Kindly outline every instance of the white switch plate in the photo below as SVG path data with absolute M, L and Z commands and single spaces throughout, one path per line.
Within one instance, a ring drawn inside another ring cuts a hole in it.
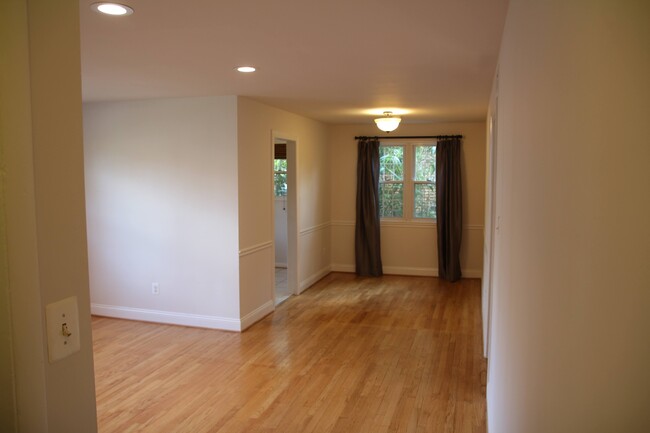
M 80 343 L 77 298 L 73 296 L 47 305 L 46 308 L 46 317 L 48 341 L 48 350 L 50 363 L 63 359 L 71 354 L 80 350 Z

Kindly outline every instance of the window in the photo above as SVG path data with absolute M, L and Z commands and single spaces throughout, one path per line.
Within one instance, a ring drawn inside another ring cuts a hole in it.
M 400 144 L 382 144 L 379 149 L 380 158 L 379 192 L 380 218 L 419 219 L 436 219 L 436 196 L 435 183 L 436 163 L 435 156 L 436 148 L 434 144 L 418 143 L 404 143 Z
M 436 187 L 435 183 L 436 169 L 436 148 L 432 145 L 421 145 L 415 146 L 414 175 L 413 179 L 414 183 L 414 197 L 413 218 L 425 218 L 436 219 Z
M 274 189 L 276 197 L 283 197 L 287 195 L 287 159 L 274 159 Z

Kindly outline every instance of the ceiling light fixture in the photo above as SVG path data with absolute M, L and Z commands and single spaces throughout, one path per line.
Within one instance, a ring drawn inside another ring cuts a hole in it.
M 91 5 L 92 9 L 103 14 L 111 15 L 116 16 L 123 16 L 133 14 L 134 10 L 130 7 L 126 5 L 115 3 L 99 2 Z
M 393 117 L 393 113 L 390 111 L 384 111 L 384 117 L 378 118 L 374 120 L 378 128 L 383 131 L 388 133 L 395 130 L 399 125 L 401 121 L 401 117 Z
M 256 70 L 256 68 L 251 66 L 239 66 L 241 67 L 237 67 L 236 70 L 243 73 L 248 73 L 255 72 Z

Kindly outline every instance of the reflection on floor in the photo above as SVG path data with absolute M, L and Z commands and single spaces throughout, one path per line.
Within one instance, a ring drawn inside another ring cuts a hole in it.
M 98 431 L 104 433 L 138 432 L 143 433 L 177 432 L 206 433 L 296 433 L 386 432 L 486 433 L 486 361 L 483 357 L 481 318 L 481 288 L 479 279 L 464 279 L 452 284 L 430 277 L 397 277 L 362 278 L 354 274 L 332 273 L 298 296 L 292 298 L 242 333 L 94 317 L 92 331 L 94 354 Z
M 291 294 L 288 288 L 287 273 L 287 268 L 275 268 L 275 304 L 277 305 L 287 299 Z

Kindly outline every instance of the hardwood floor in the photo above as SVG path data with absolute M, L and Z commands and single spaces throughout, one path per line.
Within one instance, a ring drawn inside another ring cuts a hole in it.
M 450 285 L 435 278 L 386 276 L 379 279 L 362 278 L 349 274 L 333 273 L 302 294 L 288 299 L 273 313 L 242 334 L 94 317 L 93 324 L 98 419 L 100 432 L 297 432 L 373 432 L 397 432 L 474 433 L 485 432 L 485 379 L 486 363 L 481 354 L 480 280 L 468 280 Z

